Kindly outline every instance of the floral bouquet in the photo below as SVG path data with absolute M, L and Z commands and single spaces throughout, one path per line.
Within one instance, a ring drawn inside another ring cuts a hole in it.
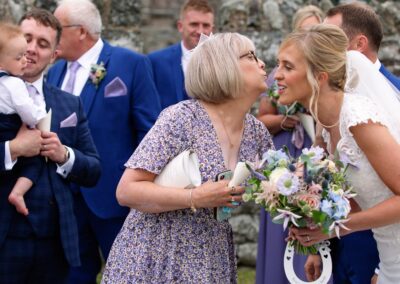
M 265 153 L 261 162 L 257 165 L 246 163 L 253 176 L 250 181 L 243 198 L 245 202 L 253 200 L 271 214 L 273 222 L 283 225 L 284 229 L 290 226 L 314 228 L 321 227 L 324 233 L 331 234 L 334 230 L 339 238 L 339 228 L 347 229 L 344 224 L 351 209 L 349 199 L 355 196 L 352 191 L 352 187 L 346 182 L 345 175 L 346 168 L 341 161 L 334 162 L 326 158 L 323 149 L 319 147 L 312 147 L 308 149 L 303 149 L 302 155 L 297 159 L 293 159 L 286 150 L 270 150 Z M 307 247 L 302 246 L 297 240 L 290 240 L 288 244 L 293 246 L 298 253 L 305 254 L 314 254 L 318 252 L 318 245 Z

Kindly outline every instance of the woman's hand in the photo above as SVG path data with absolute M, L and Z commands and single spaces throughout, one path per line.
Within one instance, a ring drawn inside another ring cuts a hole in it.
M 211 182 L 207 182 L 198 187 L 193 189 L 192 196 L 193 203 L 196 208 L 204 208 L 225 207 L 229 207 L 233 208 L 237 206 L 234 202 L 240 203 L 242 200 L 242 195 L 245 191 L 243 187 L 239 186 L 228 188 L 229 181 L 223 180 L 225 181 Z
M 295 115 L 283 116 L 282 114 L 281 128 L 285 130 L 286 129 L 291 129 L 295 127 L 299 122 L 299 117 Z
M 322 232 L 323 231 L 319 228 L 312 229 L 306 228 L 301 228 L 291 227 L 289 233 L 291 237 L 297 239 L 300 243 L 302 245 L 308 247 L 330 238 L 330 236 Z
M 320 255 L 309 255 L 304 266 L 306 277 L 309 282 L 317 280 L 320 277 L 321 273 L 322 263 Z

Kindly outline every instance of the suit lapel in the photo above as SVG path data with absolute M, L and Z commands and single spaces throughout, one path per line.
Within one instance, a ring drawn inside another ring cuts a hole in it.
M 174 77 L 176 96 L 178 102 L 184 100 L 186 96 L 184 89 L 184 76 L 182 66 L 182 52 L 180 44 L 180 42 L 173 51 L 173 56 L 169 57 L 171 58 L 171 62 L 172 73 Z
M 55 78 L 58 80 L 52 84 L 61 89 L 62 83 L 64 79 L 66 73 L 67 67 L 67 61 L 63 60 L 62 61 L 58 67 L 53 70 L 54 74 L 53 78 Z
M 382 63 L 379 71 L 394 85 L 397 90 L 400 90 L 400 79 L 395 76 L 385 68 L 383 64 Z
M 46 112 L 48 112 L 51 108 L 52 110 L 51 125 L 50 130 L 57 133 L 59 129 L 59 124 L 58 126 L 56 122 L 55 124 L 55 116 L 57 115 L 56 111 L 53 106 L 55 105 L 54 102 L 54 95 L 56 94 L 51 94 L 51 92 L 48 86 L 44 81 L 43 83 L 43 91 L 44 97 L 46 104 Z
M 100 83 L 97 87 L 91 82 L 90 77 L 87 81 L 80 95 L 81 98 L 83 103 L 84 109 L 88 117 L 89 117 L 91 109 L 92 109 L 93 103 L 97 93 L 99 93 L 100 90 L 104 88 L 103 85 L 107 78 L 107 73 L 106 76 Z M 107 71 L 108 63 L 110 58 L 111 52 L 112 47 L 106 42 L 104 42 L 104 45 L 99 57 L 97 64 L 100 64 L 102 61 Z

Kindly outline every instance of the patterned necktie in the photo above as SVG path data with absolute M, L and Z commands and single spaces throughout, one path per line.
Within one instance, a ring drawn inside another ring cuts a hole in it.
M 69 67 L 69 77 L 67 82 L 64 88 L 64 91 L 72 94 L 73 93 L 76 76 L 77 71 L 80 67 L 80 66 L 79 62 L 75 61 L 71 63 Z

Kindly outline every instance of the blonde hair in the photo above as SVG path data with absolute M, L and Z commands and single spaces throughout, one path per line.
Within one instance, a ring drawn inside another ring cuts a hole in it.
M 213 36 L 195 48 L 189 62 L 185 76 L 185 88 L 189 96 L 207 102 L 217 104 L 239 96 L 243 85 L 243 80 L 241 71 L 239 65 L 239 57 L 243 54 L 254 49 L 254 45 L 250 39 L 238 33 L 221 33 Z
M 326 72 L 329 78 L 328 83 L 332 89 L 337 90 L 344 91 L 346 79 L 346 53 L 348 44 L 348 40 L 344 32 L 338 27 L 334 25 L 322 24 L 318 24 L 305 30 L 299 30 L 292 33 L 284 40 L 280 48 L 282 50 L 289 46 L 295 45 L 304 56 L 307 63 L 307 80 L 311 87 L 312 91 L 310 103 L 308 107 L 315 120 L 319 122 L 318 117 L 318 109 L 317 104 L 320 91 L 317 79 L 318 75 L 322 72 Z
M 19 36 L 23 36 L 23 32 L 21 31 L 20 27 L 14 24 L 6 22 L 0 22 L 0 56 L 3 51 L 9 40 L 15 38 Z
M 316 17 L 318 20 L 321 24 L 324 17 L 324 14 L 322 10 L 316 6 L 312 5 L 308 5 L 301 8 L 294 14 L 292 21 L 292 29 L 295 30 L 299 29 L 304 20 L 311 17 Z

